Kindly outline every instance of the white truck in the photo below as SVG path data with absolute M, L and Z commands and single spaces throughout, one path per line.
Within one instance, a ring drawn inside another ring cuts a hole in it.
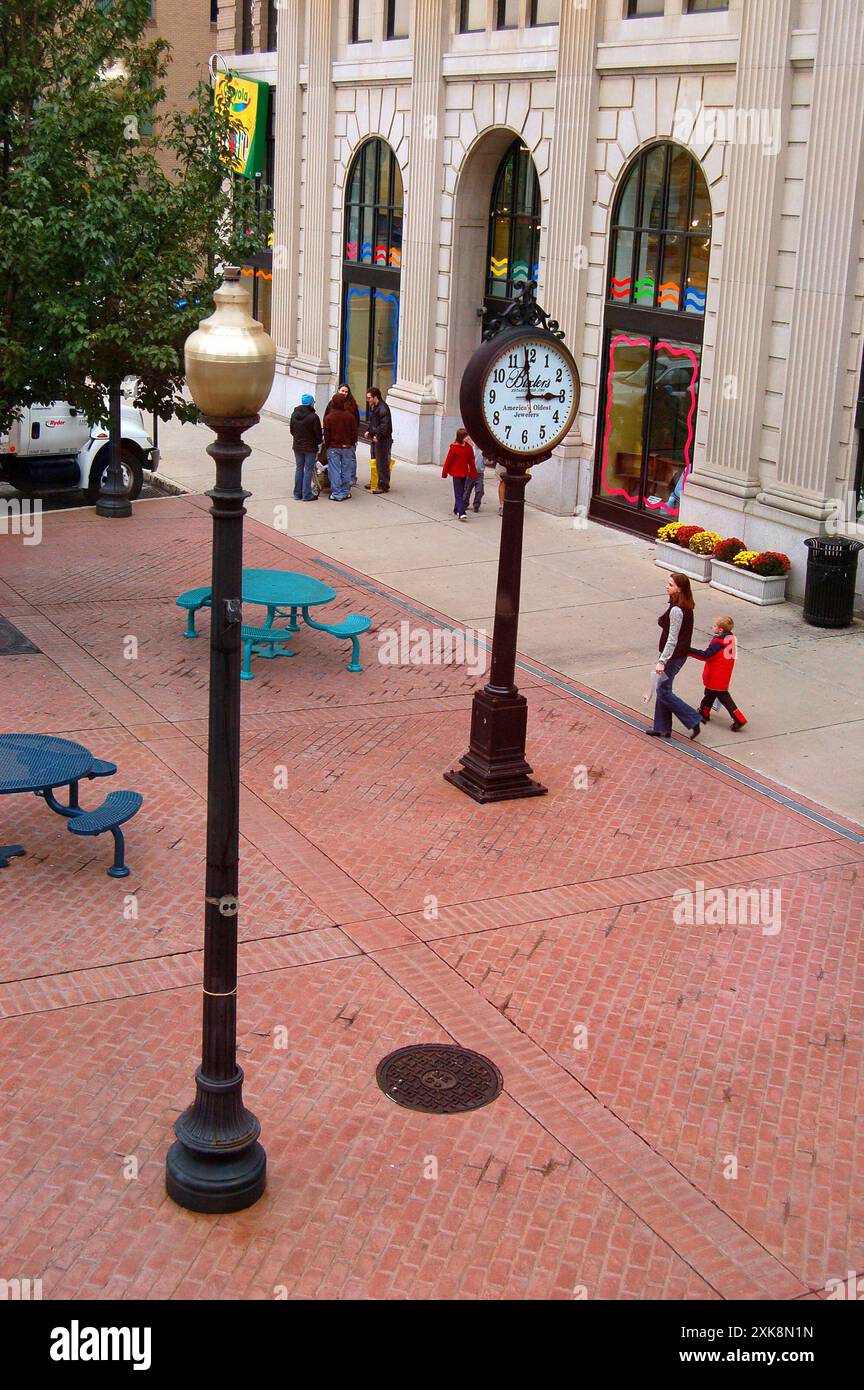
M 110 462 L 108 429 L 101 425 L 91 425 L 79 411 L 67 403 L 56 401 L 47 405 L 37 404 L 24 408 L 8 433 L 0 433 L 0 479 L 26 494 L 42 494 L 82 490 L 89 502 L 95 503 Z M 143 482 L 143 470 L 155 471 L 158 466 L 159 452 L 147 430 L 142 411 L 123 400 L 121 409 L 123 484 L 131 501 L 139 496 Z

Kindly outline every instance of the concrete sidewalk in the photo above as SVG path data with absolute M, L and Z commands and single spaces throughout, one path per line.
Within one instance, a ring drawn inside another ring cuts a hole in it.
M 708 642 L 714 614 L 727 611 L 735 618 L 740 653 L 732 689 L 751 723 L 735 736 L 722 712 L 703 732 L 704 744 L 851 818 L 861 819 L 864 764 L 864 622 L 838 633 L 806 626 L 796 603 L 762 608 L 694 584 L 697 601 L 696 635 Z M 244 469 L 249 514 L 457 621 L 492 631 L 499 531 L 495 478 L 489 479 L 482 511 L 462 526 L 454 523 L 450 485 L 436 469 L 397 464 L 391 494 L 374 498 L 359 486 L 348 505 L 303 505 L 293 502 L 293 458 L 288 425 L 267 417 L 246 436 L 254 450 Z M 547 515 L 529 507 L 526 512 L 519 648 L 525 654 L 644 715 L 643 697 L 656 656 L 656 618 L 665 604 L 666 573 L 653 565 L 654 545 L 605 526 Z M 204 426 L 180 426 L 174 422 L 161 428 L 162 474 L 195 493 L 212 485 L 213 464 L 204 451 L 212 436 Z M 679 693 L 693 705 L 701 694 L 701 663 L 692 661 L 678 682 Z M 359 481 L 369 481 L 364 461 Z

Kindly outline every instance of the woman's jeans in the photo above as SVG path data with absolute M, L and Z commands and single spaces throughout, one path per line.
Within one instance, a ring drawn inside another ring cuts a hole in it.
M 316 452 L 295 449 L 295 472 L 294 491 L 293 495 L 296 500 L 312 500 L 314 496 L 312 485 L 316 456 Z
M 340 448 L 330 447 L 327 451 L 331 496 L 331 500 L 346 500 L 350 494 L 352 459 L 355 451 L 351 448 Z
M 671 733 L 673 712 L 688 729 L 692 729 L 701 724 L 701 717 L 699 711 L 690 706 L 674 693 L 672 686 L 674 680 L 687 661 L 687 656 L 669 659 L 662 674 L 658 673 L 653 726 L 656 733 L 665 734 Z
M 452 479 L 454 495 L 454 514 L 458 516 L 464 515 L 466 508 L 465 490 L 466 478 L 459 476 L 451 475 Z

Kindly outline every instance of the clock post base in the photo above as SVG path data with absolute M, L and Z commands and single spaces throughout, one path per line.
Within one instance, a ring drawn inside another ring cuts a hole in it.
M 500 695 L 485 689 L 475 694 L 472 705 L 471 733 L 469 750 L 460 760 L 461 766 L 444 773 L 444 779 L 480 803 L 522 798 L 546 794 L 548 789 L 530 776 L 532 768 L 525 758 L 527 723 L 527 699 L 518 693 Z

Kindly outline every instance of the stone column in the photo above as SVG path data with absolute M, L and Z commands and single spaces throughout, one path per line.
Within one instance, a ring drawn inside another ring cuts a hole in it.
M 334 178 L 332 58 L 333 54 L 335 6 L 330 0 L 306 0 L 306 51 L 307 77 L 305 154 L 305 182 L 302 214 L 303 236 L 303 255 L 297 352 L 292 373 L 307 383 L 321 404 L 331 382 L 329 359 L 329 312 L 331 269 L 331 213 Z
M 273 270 L 271 310 L 272 332 L 277 345 L 276 377 L 269 408 L 280 413 L 289 413 L 285 379 L 297 350 L 297 288 L 299 249 L 299 222 L 297 213 L 300 191 L 301 135 L 301 91 L 297 75 L 302 55 L 303 7 L 301 0 L 295 0 L 290 6 L 280 8 L 278 27 L 275 136 Z
M 820 522 L 835 511 L 831 501 L 847 478 L 840 457 L 840 426 L 843 404 L 850 404 L 849 351 L 861 230 L 861 189 L 864 176 L 864 8 L 859 0 L 835 0 L 823 6 L 814 67 L 810 133 L 791 317 L 785 396 L 776 475 L 759 498 L 769 506 Z
M 405 225 L 400 290 L 400 322 L 398 352 L 398 379 L 386 397 L 394 413 L 395 456 L 414 462 L 433 461 L 434 418 L 440 411 L 433 384 L 436 285 L 438 268 L 442 158 L 444 84 L 441 71 L 448 7 L 437 0 L 414 0 L 412 36 L 413 55 L 409 176 L 405 188 Z
M 565 1 L 561 6 L 548 224 L 545 233 L 545 278 L 538 290 L 539 303 L 564 329 L 565 341 L 580 368 L 583 346 L 591 200 L 593 195 L 593 146 L 595 123 L 597 77 L 595 59 L 600 7 L 598 0 L 587 0 L 583 7 Z M 525 500 L 557 514 L 573 514 L 579 501 L 587 507 L 591 481 L 591 438 L 583 442 L 578 415 L 573 428 L 549 461 L 535 469 Z
M 772 0 L 768 3 L 746 3 L 742 10 L 735 111 L 767 113 L 777 135 L 778 151 L 767 153 L 748 127 L 749 140 L 732 148 L 722 255 L 723 259 L 705 459 L 697 462 L 687 482 L 685 512 L 708 502 L 739 513 L 746 501 L 757 496 L 768 360 L 767 343 L 773 303 L 778 232 L 785 171 L 784 149 L 787 130 L 791 76 L 789 46 L 794 7 L 791 0 Z

